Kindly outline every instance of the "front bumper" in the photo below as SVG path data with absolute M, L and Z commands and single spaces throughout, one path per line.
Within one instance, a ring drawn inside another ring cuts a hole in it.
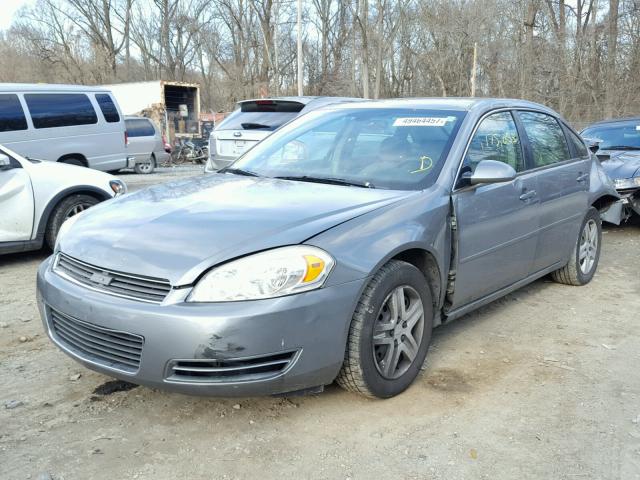
M 39 307 L 45 330 L 52 341 L 67 354 L 89 368 L 133 383 L 198 395 L 229 396 L 244 396 L 278 394 L 329 384 L 334 380 L 342 364 L 349 324 L 365 279 L 295 295 L 266 300 L 210 304 L 194 304 L 171 300 L 177 296 L 172 294 L 161 304 L 148 304 L 116 297 L 90 290 L 60 277 L 51 271 L 51 256 L 39 268 L 37 282 Z M 143 342 L 137 370 L 128 372 L 108 365 L 92 356 L 77 350 L 57 334 L 52 322 L 52 311 L 76 320 L 82 325 L 139 336 Z M 246 359 L 281 358 L 288 356 L 290 360 L 283 370 L 277 372 L 264 370 L 253 375 L 235 375 L 180 378 L 175 376 L 175 364 L 204 366 L 206 371 L 221 365 L 246 365 Z M 185 290 L 178 295 L 183 299 L 188 294 Z

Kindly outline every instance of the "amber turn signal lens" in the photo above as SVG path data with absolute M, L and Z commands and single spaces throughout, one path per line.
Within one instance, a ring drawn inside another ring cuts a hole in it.
M 317 256 L 309 255 L 304 256 L 306 262 L 307 268 L 303 281 L 305 283 L 311 282 L 318 278 L 319 275 L 323 272 L 325 265 L 324 261 Z

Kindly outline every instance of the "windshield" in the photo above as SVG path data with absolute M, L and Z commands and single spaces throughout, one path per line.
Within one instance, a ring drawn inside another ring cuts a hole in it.
M 640 121 L 635 121 L 631 122 L 617 123 L 612 124 L 590 127 L 581 132 L 583 138 L 602 140 L 598 147 L 603 150 L 611 149 L 628 150 L 640 150 Z
M 362 109 L 355 108 L 310 112 L 284 127 L 256 146 L 232 165 L 232 171 L 241 170 L 262 176 L 317 181 L 324 179 L 333 183 L 402 190 L 414 190 L 426 188 L 435 183 L 465 113 L 461 111 L 405 109 Z

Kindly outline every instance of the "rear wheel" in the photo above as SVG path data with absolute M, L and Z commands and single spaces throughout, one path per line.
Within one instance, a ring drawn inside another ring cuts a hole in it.
M 80 194 L 72 195 L 62 200 L 55 208 L 49 220 L 45 233 L 45 240 L 48 246 L 53 250 L 58 232 L 64 221 L 71 217 L 76 215 L 96 204 L 100 202 L 96 198 L 88 195 Z
M 595 274 L 600 256 L 602 231 L 600 215 L 598 211 L 592 207 L 588 211 L 584 219 L 575 245 L 568 263 L 562 268 L 553 272 L 552 277 L 556 282 L 569 285 L 580 286 L 589 283 Z
M 140 163 L 136 163 L 134 167 L 135 173 L 140 174 L 151 174 L 155 170 L 156 164 L 155 157 L 152 153 L 146 162 Z
M 386 398 L 396 395 L 408 388 L 417 376 L 424 361 L 430 341 L 433 323 L 432 297 L 424 275 L 414 265 L 392 259 L 376 273 L 363 293 L 351 323 L 343 366 L 336 380 L 341 387 L 369 397 Z

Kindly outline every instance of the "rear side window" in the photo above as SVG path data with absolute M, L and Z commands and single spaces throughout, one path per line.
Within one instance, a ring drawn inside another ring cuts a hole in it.
M 97 115 L 87 95 L 85 94 L 57 94 L 25 94 L 24 97 L 31 115 L 34 126 L 36 129 L 46 128 L 85 125 L 97 123 Z
M 588 149 L 582 139 L 580 138 L 570 130 L 566 129 L 568 133 L 568 138 L 570 143 L 573 147 L 576 153 L 576 156 L 580 158 L 588 157 L 589 155 Z
M 150 121 L 143 119 L 126 119 L 125 122 L 127 133 L 129 138 L 140 137 L 153 136 L 155 135 L 155 131 Z
M 239 107 L 233 112 L 219 125 L 218 130 L 252 130 L 271 131 L 275 130 L 284 124 L 295 118 L 304 107 L 303 103 L 288 101 L 259 100 L 259 101 L 242 102 Z
M 555 118 L 545 114 L 534 112 L 526 112 L 522 111 L 519 115 L 531 146 L 533 158 L 533 168 L 545 166 L 565 161 L 571 158 L 566 140 L 563 131 Z
M 479 125 L 473 137 L 463 164 L 462 173 L 468 172 L 472 174 L 479 162 L 483 160 L 493 160 L 508 164 L 517 172 L 523 171 L 525 168 L 519 136 L 514 120 L 510 112 L 500 112 L 487 116 Z
M 116 123 L 120 121 L 120 117 L 117 109 L 111 97 L 107 94 L 96 94 L 95 97 L 98 104 L 107 123 Z
M 0 94 L 0 132 L 27 130 L 27 123 L 24 112 L 17 95 L 13 94 Z

